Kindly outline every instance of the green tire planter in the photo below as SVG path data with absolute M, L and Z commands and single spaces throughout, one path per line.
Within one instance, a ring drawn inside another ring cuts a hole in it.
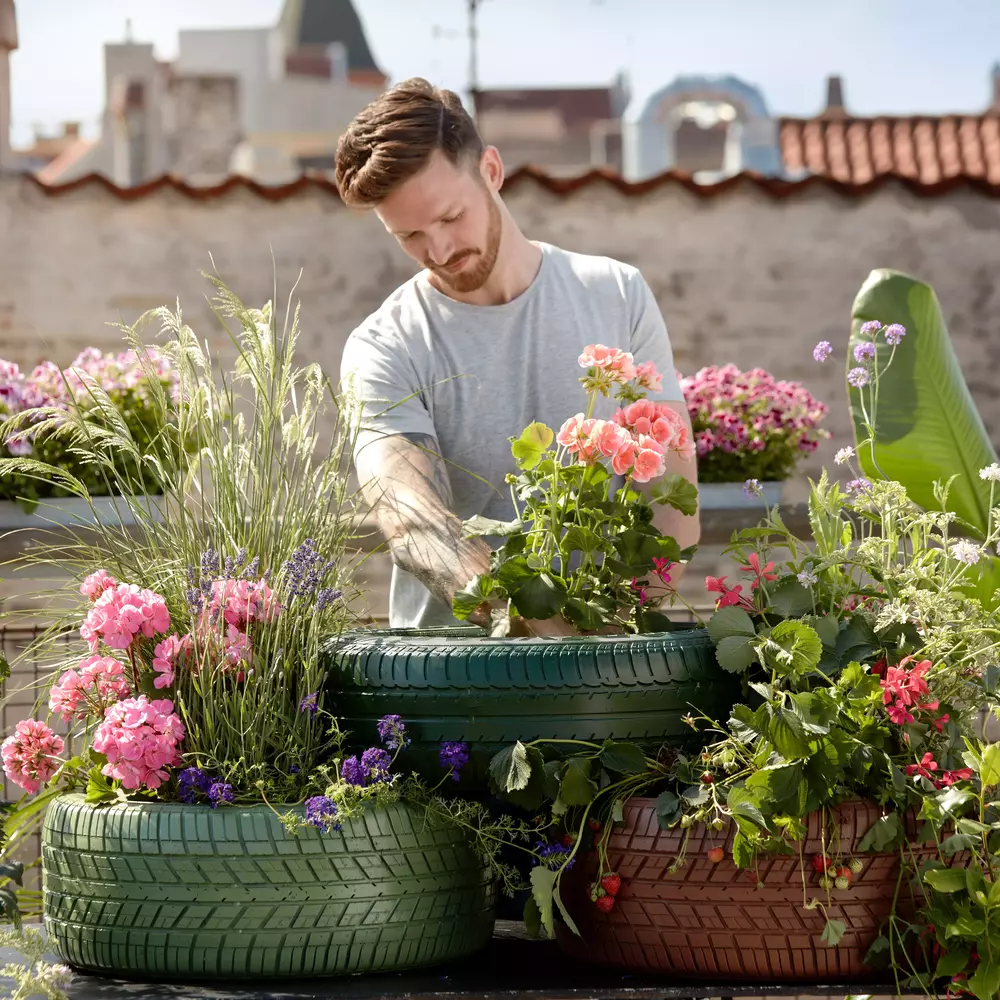
M 326 649 L 331 690 L 327 701 L 357 745 L 377 744 L 376 721 L 386 714 L 401 715 L 412 741 L 399 763 L 435 783 L 443 774 L 437 754 L 441 741 L 464 741 L 470 745 L 470 765 L 463 771 L 460 787 L 470 791 L 485 788 L 491 756 L 510 743 L 535 739 L 632 740 L 648 746 L 663 743 L 690 747 L 693 733 L 682 717 L 697 709 L 714 718 L 725 718 L 740 693 L 739 680 L 718 667 L 707 630 L 693 626 L 658 634 L 585 636 L 567 638 L 491 639 L 477 629 L 371 630 L 350 633 Z
M 313 977 L 400 970 L 437 964 L 472 954 L 487 945 L 493 932 L 495 888 L 488 870 L 477 860 L 460 829 L 435 823 L 404 803 L 373 810 L 343 824 L 343 831 L 323 834 L 312 828 L 290 835 L 267 806 L 209 808 L 196 805 L 147 803 L 91 807 L 78 794 L 57 798 L 47 809 L 43 830 L 44 918 L 50 948 L 70 965 L 95 972 L 189 980 Z

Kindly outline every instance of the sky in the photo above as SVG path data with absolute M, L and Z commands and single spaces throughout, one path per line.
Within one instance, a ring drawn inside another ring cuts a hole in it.
M 977 111 L 990 101 L 992 67 L 1000 58 L 1000 0 L 616 0 L 482 0 L 479 18 L 479 86 L 601 85 L 626 70 L 637 100 L 683 74 L 732 74 L 760 87 L 772 114 L 812 115 L 822 109 L 827 74 L 843 75 L 847 106 L 856 113 Z M 15 0 L 21 45 L 11 56 L 13 140 L 16 146 L 30 143 L 35 127 L 53 134 L 63 121 L 82 121 L 85 135 L 94 135 L 104 105 L 102 44 L 123 39 L 128 18 L 136 41 L 152 42 L 161 60 L 175 56 L 179 28 L 268 25 L 275 22 L 283 0 Z M 393 81 L 417 74 L 461 92 L 467 84 L 466 0 L 355 0 L 377 62 Z

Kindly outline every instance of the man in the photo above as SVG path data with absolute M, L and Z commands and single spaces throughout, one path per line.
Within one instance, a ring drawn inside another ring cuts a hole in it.
M 577 359 L 586 344 L 599 343 L 631 352 L 637 362 L 652 361 L 663 377 L 662 390 L 650 397 L 669 402 L 687 420 L 665 325 L 650 289 L 636 269 L 608 258 L 575 254 L 524 237 L 502 201 L 503 165 L 495 147 L 486 147 L 457 95 L 415 78 L 393 87 L 361 111 L 340 139 L 337 154 L 337 185 L 347 205 L 372 209 L 406 254 L 426 269 L 399 288 L 349 336 L 341 376 L 365 406 L 355 450 L 357 473 L 388 543 L 394 565 L 390 591 L 390 625 L 397 627 L 455 624 L 450 599 L 477 574 L 489 572 L 490 548 L 482 539 L 462 539 L 462 521 L 475 514 L 508 521 L 515 514 L 505 476 L 514 469 L 509 440 L 535 419 L 556 428 L 586 405 Z M 685 547 L 699 540 L 699 520 L 657 505 L 655 524 Z M 696 482 L 696 463 L 671 455 L 666 468 Z M 573 634 L 562 620 L 529 623 L 534 634 Z M 611 418 L 616 404 L 601 398 L 594 417 Z M 488 625 L 490 608 L 480 607 L 471 620 Z

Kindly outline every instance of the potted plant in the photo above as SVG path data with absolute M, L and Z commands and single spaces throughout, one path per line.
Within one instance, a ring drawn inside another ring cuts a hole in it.
M 534 422 L 510 443 L 516 471 L 507 476 L 516 515 L 509 523 L 474 517 L 466 522 L 466 536 L 491 536 L 503 540 L 492 553 L 490 573 L 475 578 L 454 597 L 454 614 L 461 620 L 486 601 L 493 607 L 493 629 L 468 635 L 445 630 L 356 633 L 329 650 L 331 678 L 347 726 L 366 740 L 384 711 L 400 712 L 414 735 L 414 760 L 435 768 L 435 748 L 441 739 L 468 742 L 473 757 L 466 781 L 483 787 L 490 758 L 513 736 L 690 742 L 691 733 L 680 720 L 697 703 L 725 713 L 736 694 L 736 685 L 715 664 L 707 631 L 675 624 L 651 601 L 654 593 L 670 595 L 671 571 L 693 554 L 656 528 L 654 509 L 667 504 L 689 517 L 697 511 L 696 487 L 678 474 L 664 474 L 666 455 L 694 453 L 686 423 L 669 406 L 647 398 L 661 383 L 654 366 L 619 350 L 591 344 L 579 358 L 586 408 L 556 430 Z M 523 620 L 561 617 L 580 637 L 532 639 L 524 635 Z M 612 397 L 618 406 L 610 420 L 593 418 L 599 396 Z
M 688 723 L 712 735 L 699 754 L 647 754 L 594 744 L 547 749 L 540 743 L 514 745 L 495 759 L 493 772 L 499 791 L 535 786 L 552 802 L 550 838 L 570 845 L 558 870 L 534 875 L 527 920 L 554 929 L 556 912 L 564 914 L 560 941 L 580 958 L 635 968 L 758 981 L 856 979 L 888 966 L 900 991 L 948 982 L 949 990 L 992 999 L 1000 986 L 1000 944 L 995 927 L 997 853 L 1000 848 L 1000 747 L 976 739 L 976 721 L 983 701 L 996 709 L 998 606 L 973 597 L 980 560 L 1000 537 L 1000 527 L 992 516 L 981 543 L 953 537 L 945 484 L 937 486 L 938 511 L 919 509 L 899 483 L 855 474 L 846 491 L 824 474 L 812 487 L 810 545 L 792 536 L 772 511 L 759 527 L 741 532 L 731 547 L 747 569 L 749 587 L 709 579 L 718 607 L 709 625 L 722 668 L 746 679 L 745 698 L 724 721 L 692 713 Z M 863 350 L 859 364 L 877 386 L 875 353 Z M 901 327 L 888 333 L 893 349 L 906 337 Z M 1000 481 L 1000 469 L 986 467 L 983 480 Z M 837 455 L 849 467 L 855 460 L 849 447 Z M 886 336 L 881 324 L 867 336 Z
M 93 347 L 83 350 L 68 368 L 61 370 L 51 361 L 42 362 L 26 375 L 14 364 L 0 359 L 0 440 L 0 457 L 30 457 L 60 470 L 61 475 L 43 476 L 9 465 L 0 481 L 0 526 L 11 528 L 53 525 L 76 528 L 97 522 L 131 524 L 137 516 L 163 517 L 161 486 L 154 463 L 141 459 L 155 443 L 176 432 L 177 373 L 169 358 L 153 348 L 105 354 Z M 88 448 L 100 445 L 115 457 L 116 475 L 110 478 L 102 467 L 86 461 L 77 444 L 86 438 Z M 134 453 L 119 432 L 127 427 L 127 440 L 137 448 Z M 73 482 L 82 483 L 88 496 L 81 496 Z
M 699 493 L 702 510 L 757 506 L 753 493 L 743 487 L 748 480 L 756 484 L 771 507 L 781 500 L 782 482 L 792 476 L 799 461 L 830 434 L 819 426 L 828 409 L 799 383 L 777 379 L 759 367 L 743 373 L 735 364 L 703 368 L 694 375 L 680 380 L 694 432 L 698 458 Z M 824 342 L 816 348 L 822 354 L 830 346 Z
M 51 627 L 28 653 L 54 666 L 36 718 L 20 721 L 0 750 L 6 774 L 27 792 L 8 822 L 43 814 L 43 910 L 50 946 L 65 962 L 95 971 L 169 978 L 245 978 L 329 975 L 424 966 L 473 952 L 491 938 L 496 876 L 507 877 L 493 847 L 492 823 L 477 804 L 442 797 L 440 785 L 462 768 L 463 747 L 445 747 L 436 789 L 394 774 L 409 739 L 397 715 L 383 720 L 379 738 L 361 755 L 347 755 L 319 658 L 320 638 L 338 634 L 351 620 L 355 500 L 349 484 L 350 424 L 319 367 L 296 365 L 297 314 L 283 327 L 269 308 L 248 309 L 218 280 L 215 306 L 222 319 L 235 319 L 236 372 L 221 371 L 177 313 L 154 312 L 170 339 L 162 348 L 177 373 L 177 433 L 139 455 L 157 466 L 169 516 L 141 522 L 130 538 L 114 526 L 97 525 L 95 541 L 75 545 L 67 555 L 80 580 L 78 606 L 53 613 Z M 98 445 L 85 453 L 114 484 L 121 473 L 113 455 Z M 21 457 L 0 465 L 42 476 L 49 470 L 39 461 Z M 45 709 L 72 729 L 65 743 L 44 718 Z M 181 444 L 191 435 L 199 442 L 193 459 Z M 79 631 L 77 643 L 61 643 L 69 627 Z M 139 446 L 121 427 L 128 451 Z

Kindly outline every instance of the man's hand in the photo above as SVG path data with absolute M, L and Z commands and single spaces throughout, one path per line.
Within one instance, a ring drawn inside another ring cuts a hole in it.
M 448 473 L 434 437 L 425 434 L 390 435 L 361 449 L 356 460 L 357 472 L 365 498 L 374 510 L 380 528 L 387 541 L 394 564 L 415 576 L 450 609 L 455 591 L 463 588 L 475 575 L 489 572 L 491 548 L 480 538 L 466 539 L 462 537 L 462 521 L 452 510 L 453 500 Z

